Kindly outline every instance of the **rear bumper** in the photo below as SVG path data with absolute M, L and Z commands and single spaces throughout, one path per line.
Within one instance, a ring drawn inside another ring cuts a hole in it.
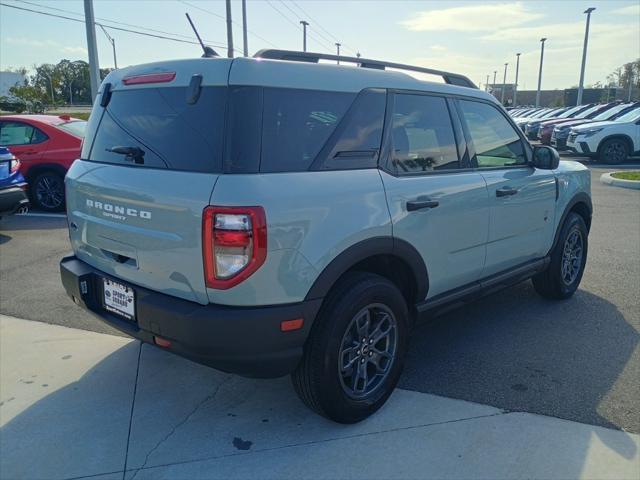
M 250 377 L 272 378 L 286 375 L 295 369 L 303 353 L 303 347 L 322 300 L 318 299 L 295 304 L 255 307 L 239 307 L 215 305 L 203 305 L 132 285 L 136 298 L 136 322 L 130 322 L 108 312 L 102 306 L 102 278 L 110 276 L 71 256 L 62 259 L 60 265 L 62 283 L 67 293 L 78 304 L 92 313 L 104 322 L 130 336 L 150 344 L 155 344 L 154 336 L 171 341 L 170 347 L 164 349 L 197 362 L 224 371 Z M 280 329 L 281 321 L 304 318 L 303 329 L 283 333 Z
M 21 207 L 29 204 L 29 202 L 26 194 L 21 185 L 0 189 L 0 215 L 9 215 L 14 213 Z

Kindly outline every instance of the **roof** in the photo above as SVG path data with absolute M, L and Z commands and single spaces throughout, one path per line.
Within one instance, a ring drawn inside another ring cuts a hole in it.
M 71 121 L 82 121 L 84 120 L 64 115 L 43 115 L 21 114 L 14 115 L 8 115 L 0 117 L 3 120 L 20 120 L 33 121 L 38 123 L 42 123 L 52 125 L 57 125 Z
M 248 58 L 242 57 L 231 59 L 216 57 L 165 61 L 133 66 L 112 71 L 102 83 L 111 83 L 111 90 L 142 88 L 157 88 L 159 84 L 145 84 L 126 86 L 122 85 L 122 79 L 127 77 L 157 73 L 176 72 L 175 78 L 169 86 L 188 86 L 194 74 L 202 74 L 202 86 L 241 85 L 323 90 L 343 92 L 358 92 L 367 88 L 403 89 L 480 98 L 494 103 L 498 103 L 494 96 L 481 90 L 419 79 L 402 71 L 394 70 L 384 70 L 326 63 L 317 63 L 259 58 Z

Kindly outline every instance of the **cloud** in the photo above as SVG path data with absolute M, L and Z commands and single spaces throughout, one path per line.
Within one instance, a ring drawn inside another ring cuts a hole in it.
M 633 4 L 631 5 L 630 5 L 613 10 L 612 13 L 622 15 L 627 15 L 631 16 L 640 17 L 640 4 Z
M 62 51 L 66 53 L 87 55 L 88 53 L 87 49 L 83 47 L 79 46 L 66 46 L 62 48 Z
M 66 46 L 51 40 L 41 40 L 24 37 L 7 37 L 3 40 L 8 44 L 35 48 L 41 48 L 54 49 L 59 52 L 74 55 L 82 55 L 87 56 L 87 48 L 80 46 Z
M 511 27 L 542 18 L 544 14 L 533 12 L 520 3 L 503 4 L 473 5 L 417 12 L 413 18 L 400 22 L 405 28 L 414 31 L 443 31 L 447 30 L 460 31 L 490 31 Z
M 504 42 L 508 41 L 527 42 L 538 42 L 542 36 L 548 38 L 548 43 L 554 43 L 555 45 L 576 44 L 582 45 L 582 39 L 584 38 L 585 24 L 584 20 L 568 23 L 545 24 L 533 27 L 523 27 L 499 29 L 480 37 L 483 40 L 494 42 Z M 592 21 L 590 27 L 590 38 L 593 36 L 606 35 L 617 30 L 622 29 L 633 31 L 637 31 L 639 27 L 637 23 L 621 24 L 612 24 L 600 23 Z M 619 48 L 621 45 L 612 45 L 612 47 Z

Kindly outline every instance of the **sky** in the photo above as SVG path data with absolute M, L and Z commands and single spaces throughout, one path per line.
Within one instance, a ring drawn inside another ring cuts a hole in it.
M 540 37 L 546 37 L 542 89 L 567 88 L 578 84 L 586 17 L 583 10 L 593 6 L 585 79 L 586 85 L 602 81 L 617 67 L 640 57 L 640 0 L 547 0 L 508 2 L 475 1 L 331 0 L 247 0 L 249 55 L 263 48 L 302 49 L 302 20 L 308 21 L 308 50 L 335 53 L 335 42 L 343 43 L 341 53 L 351 55 L 360 52 L 363 57 L 425 66 L 465 74 L 477 84 L 485 85 L 486 77 L 497 71 L 497 82 L 502 83 L 504 64 L 508 62 L 507 83 L 514 82 L 516 53 L 520 53 L 519 85 L 523 90 L 536 88 L 540 53 Z M 13 6 L 83 19 L 82 0 L 0 0 L 0 70 L 44 63 L 56 63 L 62 59 L 87 60 L 85 24 L 11 8 Z M 190 14 L 204 39 L 220 54 L 226 55 L 225 1 L 218 0 L 93 0 L 96 21 L 109 25 L 192 41 L 196 41 L 184 14 Z M 107 28 L 107 32 L 115 39 L 119 67 L 167 59 L 192 58 L 202 54 L 197 45 L 143 36 Z M 237 57 L 242 54 L 242 16 L 240 0 L 232 0 L 233 34 Z M 114 67 L 113 54 L 106 35 L 97 27 L 98 55 L 101 67 Z

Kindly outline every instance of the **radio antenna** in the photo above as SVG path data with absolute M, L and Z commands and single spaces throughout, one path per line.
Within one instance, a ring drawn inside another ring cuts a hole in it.
M 220 56 L 210 47 L 205 45 L 202 40 L 195 26 L 188 13 L 185 13 L 186 16 L 198 40 L 198 41 L 202 48 L 204 52 L 202 56 L 206 58 L 215 57 Z

